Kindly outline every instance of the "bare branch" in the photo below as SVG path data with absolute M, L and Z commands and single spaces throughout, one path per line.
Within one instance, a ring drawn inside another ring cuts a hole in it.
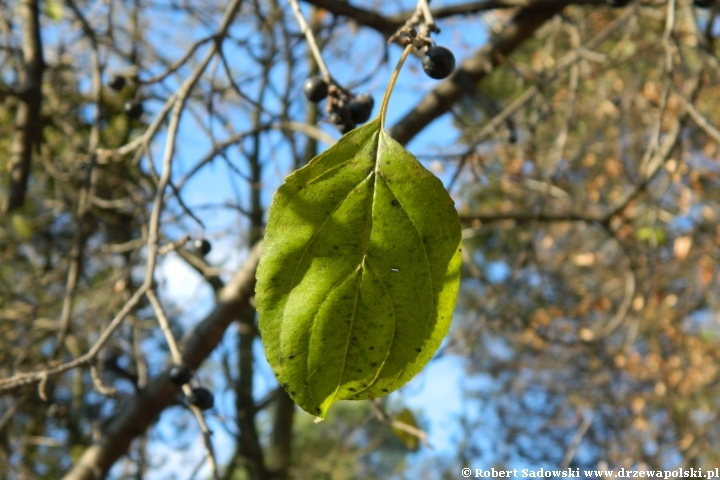
M 380 32 L 386 37 L 392 36 L 398 28 L 402 26 L 406 19 L 399 21 L 395 21 L 389 20 L 381 15 L 374 12 L 363 9 L 350 5 L 349 3 L 336 0 L 304 0 L 305 2 L 326 10 L 336 15 L 347 17 L 362 25 L 370 27 Z
M 299 7 L 297 0 L 289 0 L 293 11 L 302 32 L 306 39 L 308 46 L 321 73 L 323 78 L 327 83 L 331 83 L 331 77 L 328 69 L 323 59 L 319 49 L 312 30 L 308 25 Z
M 127 404 L 101 434 L 96 443 L 87 449 L 73 468 L 64 476 L 64 480 L 93 480 L 104 477 L 116 460 L 125 455 L 133 439 L 143 434 L 155 421 L 162 410 L 173 404 L 175 396 L 179 390 L 164 374 L 149 382 L 147 387 L 129 400 Z M 197 369 L 202 362 L 218 345 L 228 327 L 237 317 L 238 312 L 247 307 L 254 294 L 255 273 L 262 246 L 258 244 L 251 250 L 245 263 L 236 273 L 233 279 L 219 292 L 217 304 L 211 313 L 206 317 L 187 335 L 182 347 L 182 363 L 192 369 Z
M 461 67 L 429 93 L 389 131 L 390 135 L 401 144 L 406 144 L 432 121 L 444 114 L 482 79 L 535 32 L 543 23 L 562 10 L 565 5 L 561 4 L 553 7 L 529 8 L 518 12 L 500 34 L 492 39 L 472 57 L 462 62 Z
M 30 172 L 33 148 L 39 144 L 41 137 L 41 127 L 42 81 L 45 68 L 40 32 L 39 13 L 39 0 L 24 0 L 18 7 L 20 12 L 19 17 L 22 21 L 23 35 L 23 70 L 20 75 L 23 80 L 21 101 L 15 117 L 15 133 L 11 148 L 11 155 L 8 166 L 9 174 L 9 181 L 7 195 L 2 204 L 0 211 L 6 213 L 21 207 L 24 203 Z

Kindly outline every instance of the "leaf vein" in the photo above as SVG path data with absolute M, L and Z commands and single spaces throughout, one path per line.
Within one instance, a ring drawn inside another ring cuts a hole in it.
M 354 393 L 356 395 L 370 388 L 375 385 L 380 374 L 389 357 L 395 339 L 395 335 L 397 328 L 397 319 L 394 302 L 392 296 L 386 287 L 384 283 L 370 263 L 368 259 L 366 263 L 369 269 L 375 276 L 378 280 L 389 298 L 391 303 L 393 318 L 393 329 L 391 341 L 384 359 L 377 370 L 377 372 L 371 382 L 366 387 Z

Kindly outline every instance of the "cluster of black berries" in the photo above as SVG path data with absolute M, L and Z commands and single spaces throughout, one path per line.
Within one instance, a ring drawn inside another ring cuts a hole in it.
M 123 106 L 125 113 L 130 120 L 139 120 L 144 112 L 144 108 L 142 102 L 138 100 L 129 100 Z M 125 77 L 118 75 L 114 75 L 107 84 L 110 88 L 118 92 L 124 89 L 127 84 L 127 81 Z
M 373 98 L 367 93 L 355 95 L 346 91 L 318 76 L 314 76 L 307 79 L 303 85 L 303 93 L 310 102 L 317 103 L 329 97 L 327 108 L 329 114 L 328 121 L 336 125 L 340 133 L 344 134 L 355 128 L 359 124 L 366 122 L 370 117 L 374 104 Z M 416 46 L 426 48 L 422 61 L 423 69 L 428 76 L 435 79 L 442 79 L 448 77 L 453 71 L 455 67 L 455 57 L 450 50 L 442 46 L 428 45 L 430 41 L 416 38 L 413 31 L 404 33 L 406 44 L 416 42 Z
M 366 122 L 370 117 L 374 104 L 374 99 L 368 94 L 364 93 L 357 95 L 348 94 L 335 85 L 330 85 L 321 77 L 314 76 L 307 79 L 303 86 L 303 92 L 308 100 L 314 103 L 318 103 L 330 96 L 328 107 L 329 114 L 329 121 L 337 126 L 340 133 L 344 134 L 355 128 L 359 124 Z
M 332 103 L 329 121 L 337 126 L 339 133 L 344 134 L 355 128 L 359 124 L 366 122 L 370 117 L 374 103 L 374 99 L 368 94 L 363 93 L 353 97 L 341 94 L 337 100 Z
M 207 388 L 201 387 L 196 387 L 192 389 L 187 401 L 201 410 L 207 410 L 213 407 L 214 403 L 214 396 Z M 169 370 L 168 375 L 170 381 L 176 385 L 181 386 L 189 383 L 192 378 L 192 372 L 186 365 L 175 365 Z

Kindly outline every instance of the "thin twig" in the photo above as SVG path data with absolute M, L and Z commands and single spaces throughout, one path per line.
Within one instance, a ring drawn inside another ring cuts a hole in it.
M 626 271 L 625 294 L 621 303 L 612 319 L 603 327 L 601 332 L 602 336 L 606 336 L 613 332 L 625 319 L 626 317 L 636 291 L 636 281 L 634 272 L 631 270 L 627 272 Z
M 328 69 L 322 57 L 312 30 L 308 25 L 301 11 L 297 0 L 289 0 L 291 6 L 301 30 L 301 32 L 305 37 L 309 47 L 316 62 L 323 78 L 328 84 L 331 83 L 331 77 Z
M 216 35 L 211 35 L 198 40 L 192 45 L 182 57 L 169 66 L 166 71 L 153 77 L 146 79 L 137 78 L 136 82 L 141 85 L 145 85 L 157 83 L 162 81 L 182 67 L 192 56 L 197 50 L 201 46 L 215 39 Z
M 561 470 L 568 468 L 577 451 L 584 436 L 591 425 L 594 417 L 593 412 L 588 412 L 584 417 L 583 421 L 574 436 L 568 448 L 560 465 Z
M 429 448 L 432 448 L 428 441 L 428 433 L 419 428 L 400 421 L 399 420 L 391 419 L 390 415 L 387 413 L 380 403 L 380 399 L 374 399 L 371 403 L 378 419 L 383 422 L 389 424 L 393 427 L 408 433 L 416 437 L 424 445 Z
M 110 386 L 106 386 L 102 381 L 101 375 L 97 365 L 93 363 L 90 368 L 91 376 L 93 383 L 97 391 L 106 396 L 111 396 L 115 395 L 117 391 L 114 387 Z
M 432 14 L 428 5 L 428 0 L 418 0 L 417 7 L 422 13 L 425 25 L 427 25 L 430 30 L 433 31 L 437 28 L 434 21 Z
M 680 92 L 674 92 L 687 112 L 697 125 L 719 144 L 720 144 L 720 131 L 716 128 L 695 108 L 693 104 L 686 99 Z
M 155 312 L 159 325 L 169 347 L 171 356 L 174 363 L 178 365 L 182 364 L 182 357 L 176 341 L 171 331 L 169 322 L 154 290 L 150 289 L 145 293 L 148 299 Z
M 159 324 L 168 345 L 173 363 L 177 365 L 183 364 L 183 358 L 175 338 L 170 328 L 170 324 L 159 300 L 153 289 L 150 289 L 145 293 L 155 313 Z M 211 467 L 213 478 L 219 479 L 217 465 L 211 439 L 212 432 L 209 429 L 201 410 L 193 405 L 189 405 L 190 410 L 192 411 L 197 420 L 201 430 L 207 459 Z M 182 388 L 187 399 L 192 393 L 192 387 L 186 383 Z

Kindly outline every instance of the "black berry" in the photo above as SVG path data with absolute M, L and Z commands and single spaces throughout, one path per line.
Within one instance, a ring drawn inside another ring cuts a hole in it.
M 193 242 L 193 246 L 195 251 L 198 255 L 205 256 L 210 252 L 212 247 L 209 241 L 203 238 L 204 239 L 198 239 Z
M 138 101 L 129 101 L 125 103 L 124 108 L 126 114 L 130 119 L 137 120 L 141 117 L 144 112 L 144 109 L 142 103 Z
M 185 384 L 189 382 L 192 376 L 192 372 L 187 366 L 183 365 L 174 365 L 169 371 L 168 375 L 171 381 L 176 385 L 180 386 Z
M 455 59 L 453 53 L 447 48 L 439 46 L 431 46 L 426 52 L 423 57 L 422 62 L 423 69 L 427 75 L 434 79 L 441 79 L 445 78 L 451 74 L 455 67 Z
M 320 77 L 315 76 L 307 79 L 303 86 L 303 92 L 308 100 L 314 103 L 318 103 L 327 97 L 328 93 L 328 84 Z
M 188 399 L 189 403 L 197 407 L 201 410 L 207 410 L 213 407 L 214 403 L 214 397 L 212 393 L 207 389 L 203 387 L 198 387 L 193 389 Z
M 366 122 L 369 118 L 372 112 L 372 109 L 374 105 L 374 99 L 368 94 L 360 94 L 349 102 L 350 117 L 355 124 L 360 124 Z
M 112 89 L 116 91 L 120 91 L 121 90 L 125 87 L 126 83 L 126 79 L 124 77 L 120 76 L 114 76 L 112 78 L 108 84 L 108 86 Z

